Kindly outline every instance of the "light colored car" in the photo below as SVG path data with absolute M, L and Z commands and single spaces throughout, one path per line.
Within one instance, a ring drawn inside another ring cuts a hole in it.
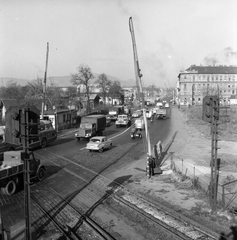
M 136 111 L 134 111 L 132 115 L 133 118 L 138 118 L 139 117 L 139 113 Z
M 89 143 L 87 143 L 86 148 L 87 150 L 92 151 L 92 150 L 102 152 L 106 149 L 111 149 L 112 147 L 112 140 L 108 139 L 106 138 L 108 137 L 102 136 L 96 136 L 98 137 L 93 137 L 91 138 Z

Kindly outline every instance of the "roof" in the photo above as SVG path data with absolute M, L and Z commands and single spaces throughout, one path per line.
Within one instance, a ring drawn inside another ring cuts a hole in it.
M 188 69 L 184 70 L 187 72 L 185 73 L 191 73 L 206 74 L 237 74 L 237 66 L 228 66 L 224 65 L 214 66 L 201 66 L 191 65 Z M 183 72 L 179 73 L 182 74 L 182 73 Z
M 94 137 L 90 138 L 92 139 L 103 139 L 107 137 L 105 136 L 96 136 Z
M 94 100 L 97 96 L 100 98 L 98 95 L 99 94 L 90 94 L 90 100 Z
M 15 106 L 19 105 L 18 101 L 14 99 L 1 99 L 2 104 L 5 106 L 6 110 L 8 110 L 11 106 Z

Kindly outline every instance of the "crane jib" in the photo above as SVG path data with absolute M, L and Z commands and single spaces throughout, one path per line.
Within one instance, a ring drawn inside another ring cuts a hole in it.
M 142 75 L 140 72 L 141 71 L 139 65 L 137 52 L 135 38 L 133 25 L 132 18 L 131 16 L 129 19 L 129 27 L 131 35 L 133 47 L 134 59 L 135 72 L 136 82 L 139 87 L 137 85 L 138 91 L 138 93 L 140 96 L 139 91 L 143 94 L 141 94 L 142 104 L 143 114 L 145 126 L 146 135 L 147 143 L 147 152 L 149 157 L 151 157 L 151 147 L 149 133 L 147 123 L 146 112 L 144 102 L 144 98 L 141 79 Z

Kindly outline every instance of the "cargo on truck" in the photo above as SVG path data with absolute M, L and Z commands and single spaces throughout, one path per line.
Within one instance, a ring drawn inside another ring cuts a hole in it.
M 25 154 L 23 151 L 8 151 L 10 152 L 5 152 L 0 154 L 0 186 L 2 194 L 7 195 L 13 195 L 16 191 L 18 187 L 23 186 L 24 178 L 24 164 L 23 162 Z M 29 162 L 30 170 L 30 178 L 32 182 L 35 179 L 41 181 L 45 178 L 45 170 L 46 170 L 45 166 L 41 165 L 40 160 L 35 158 L 33 152 L 30 152 L 30 158 Z
M 39 120 L 40 113 L 37 108 L 33 106 L 29 106 L 30 113 L 29 116 L 29 122 L 36 125 L 32 125 L 29 130 L 30 138 L 30 149 L 38 147 L 44 148 L 49 144 L 57 139 L 57 133 L 55 129 L 54 129 L 50 120 Z M 0 152 L 20 150 L 22 147 L 21 138 L 19 137 L 20 133 L 20 120 L 17 115 L 21 110 L 25 106 L 21 105 L 22 106 L 13 106 L 9 108 L 6 112 L 6 124 L 4 128 L 4 135 L 0 144 Z
M 166 108 L 165 108 L 162 106 L 161 106 L 157 108 L 156 111 L 156 118 L 158 119 L 162 118 L 160 119 L 165 119 L 166 118 L 166 114 L 167 114 Z
M 90 139 L 90 138 L 95 136 L 99 136 L 103 135 L 103 131 L 105 130 L 106 126 L 106 116 L 104 115 L 90 115 L 82 117 L 79 129 L 78 130 L 75 134 L 75 136 L 77 140 L 84 139 Z
M 119 114 L 120 115 L 124 113 L 124 106 L 120 105 L 116 106 L 112 106 L 114 107 L 110 108 L 109 113 L 110 114 L 108 114 L 110 118 L 112 121 L 116 121 Z

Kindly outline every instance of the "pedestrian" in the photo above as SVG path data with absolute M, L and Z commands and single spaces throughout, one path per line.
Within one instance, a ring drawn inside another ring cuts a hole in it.
M 162 155 L 162 146 L 161 141 L 158 141 L 157 146 L 157 151 L 158 157 L 159 159 Z

